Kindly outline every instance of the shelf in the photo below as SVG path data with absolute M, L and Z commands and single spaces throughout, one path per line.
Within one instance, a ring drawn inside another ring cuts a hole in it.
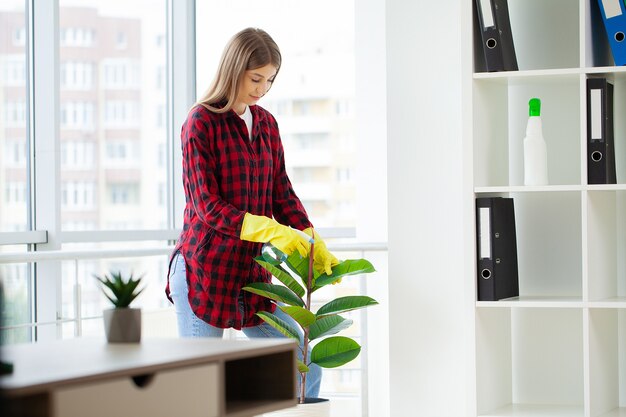
M 621 407 L 623 408 L 617 408 L 608 412 L 609 413 L 602 414 L 597 417 L 626 417 L 626 407 Z
M 581 308 L 585 306 L 581 298 L 579 297 L 527 297 L 514 297 L 497 301 L 476 301 L 476 307 L 483 308 Z
M 480 308 L 476 310 L 477 415 L 501 415 L 493 412 L 508 404 L 582 404 L 584 395 L 583 346 L 583 309 L 545 308 Z M 518 416 L 542 414 L 524 414 L 523 412 L 546 410 L 543 406 L 538 409 L 515 406 L 508 411 L 516 411 Z
M 581 145 L 580 140 L 582 128 L 581 111 L 581 78 L 578 75 L 535 77 L 523 77 L 510 82 L 485 82 L 485 80 L 474 80 L 473 104 L 474 108 L 473 128 L 474 170 L 474 187 L 524 187 L 524 156 L 523 140 L 525 136 L 528 119 L 528 103 L 531 98 L 536 97 L 540 98 L 542 103 L 542 128 L 547 147 L 549 186 L 564 190 L 571 186 L 573 190 L 579 190 L 581 186 Z M 532 187 L 538 190 L 549 190 L 552 188 Z
M 476 80 L 485 80 L 506 83 L 514 83 L 518 80 L 522 80 L 533 79 L 533 81 L 558 82 L 564 78 L 570 78 L 573 80 L 577 80 L 581 74 L 586 73 L 578 68 L 569 68 L 567 69 L 530 70 L 522 71 L 511 71 L 489 72 L 482 72 L 474 73 L 473 78 Z
M 553 417 L 584 417 L 584 410 L 582 406 L 552 405 L 539 405 L 517 404 L 512 404 L 484 414 L 478 414 L 482 417 L 544 417 L 548 416 Z
M 487 72 L 477 72 L 472 75 L 475 81 L 489 81 L 507 83 L 510 81 L 530 79 L 543 79 L 550 82 L 561 82 L 562 79 L 574 79 L 582 75 L 612 75 L 618 79 L 626 76 L 626 66 L 604 66 L 600 67 L 571 68 L 559 69 L 533 70 Z
M 479 29 L 475 27 L 473 73 L 468 76 L 472 97 L 471 115 L 464 127 L 470 134 L 473 197 L 508 197 L 514 199 L 519 283 L 519 296 L 497 301 L 474 301 L 475 357 L 475 416 L 491 417 L 626 417 L 626 116 L 626 70 L 626 66 L 615 67 L 597 0 L 507 0 L 519 71 L 486 72 Z M 587 184 L 587 78 L 606 77 L 614 85 L 613 112 L 617 184 Z M 547 148 L 549 186 L 524 186 L 524 140 L 528 118 L 528 101 L 535 97 L 541 99 L 542 129 Z M 471 270 L 471 278 L 476 286 L 476 270 Z M 476 256 L 476 247 L 471 247 L 470 256 Z
M 626 309 L 626 297 L 612 297 L 614 298 L 600 299 L 602 300 L 591 301 L 587 304 L 589 308 L 597 308 L 620 309 Z
M 578 192 L 584 190 L 586 186 L 574 185 L 549 185 L 545 186 L 497 186 L 475 187 L 474 192 L 478 194 L 491 193 L 520 193 L 543 192 Z

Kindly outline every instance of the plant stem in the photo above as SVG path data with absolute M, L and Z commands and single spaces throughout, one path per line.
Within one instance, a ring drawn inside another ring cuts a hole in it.
M 311 243 L 311 248 L 309 258 L 308 273 L 306 297 L 306 303 L 305 307 L 309 312 L 311 309 L 311 293 L 313 278 L 314 252 L 314 243 Z M 307 364 L 308 358 L 309 336 L 309 326 L 307 326 L 302 330 L 304 331 L 303 350 L 303 361 L 308 367 L 310 363 Z M 307 373 L 303 372 L 301 375 L 301 381 L 299 403 L 303 404 L 305 400 L 306 380 Z

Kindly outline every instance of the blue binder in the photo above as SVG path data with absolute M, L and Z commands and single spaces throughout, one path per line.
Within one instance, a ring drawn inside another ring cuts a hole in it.
M 598 0 L 598 2 L 611 49 L 614 60 L 616 66 L 621 66 L 626 64 L 626 8 L 623 0 Z

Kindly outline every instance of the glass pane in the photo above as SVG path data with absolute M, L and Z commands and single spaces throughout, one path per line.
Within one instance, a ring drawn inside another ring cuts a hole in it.
M 165 65 L 166 61 L 166 0 L 60 0 L 60 80 L 61 188 L 62 230 L 85 230 L 158 229 L 167 227 L 165 142 L 166 130 L 164 114 L 166 95 Z
M 224 46 L 232 35 L 246 27 L 259 27 L 268 32 L 280 47 L 283 60 L 281 69 L 271 91 L 258 103 L 277 117 L 285 150 L 287 169 L 295 190 L 304 204 L 316 227 L 356 227 L 356 187 L 355 178 L 356 154 L 354 100 L 355 81 L 354 54 L 354 0 L 324 0 L 309 2 L 274 0 L 259 1 L 241 0 L 235 2 L 213 1 L 197 1 L 196 31 L 197 89 L 198 98 L 204 93 L 212 79 Z
M 27 201 L 28 197 L 28 174 L 27 163 L 28 159 L 27 122 L 27 45 L 26 38 L 27 32 L 24 0 L 3 0 L 0 4 L 0 193 L 0 232 L 28 231 Z
M 74 337 L 78 331 L 74 320 L 80 315 L 81 319 L 81 335 L 104 336 L 104 330 L 101 316 L 103 310 L 111 308 L 112 304 L 105 296 L 94 274 L 100 276 L 120 271 L 125 279 L 132 273 L 135 278 L 143 275 L 140 287 L 145 289 L 130 306 L 142 309 L 143 321 L 142 336 L 178 336 L 172 305 L 166 297 L 164 292 L 166 283 L 169 252 L 162 255 L 148 256 L 64 261 L 62 265 L 62 318 L 69 321 L 63 325 L 63 338 Z M 63 246 L 63 250 L 96 249 L 113 249 L 117 250 L 149 248 L 155 248 L 155 242 L 134 242 L 120 243 L 69 244 Z M 78 289 L 80 304 L 75 303 Z
M 31 300 L 31 290 L 29 270 L 28 265 L 23 263 L 16 263 L 14 264 L 0 264 L 0 285 L 2 297 L 0 307 L 0 315 L 1 319 L 0 328 L 0 344 L 24 343 L 31 341 L 32 327 L 29 325 L 32 321 L 30 305 L 29 300 Z M 24 247 L 7 247 L 11 252 L 23 251 Z

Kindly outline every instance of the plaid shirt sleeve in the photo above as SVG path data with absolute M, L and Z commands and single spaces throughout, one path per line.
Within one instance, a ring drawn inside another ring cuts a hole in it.
M 211 127 L 209 122 L 199 114 L 199 111 L 207 111 L 199 108 L 187 121 L 183 129 L 182 139 L 183 167 L 184 173 L 183 178 L 186 195 L 190 198 L 195 212 L 202 221 L 213 229 L 232 236 L 239 236 L 245 212 L 238 209 L 224 200 L 220 195 L 215 172 L 216 168 L 215 163 L 216 159 L 212 152 L 208 137 L 216 133 L 210 131 Z

